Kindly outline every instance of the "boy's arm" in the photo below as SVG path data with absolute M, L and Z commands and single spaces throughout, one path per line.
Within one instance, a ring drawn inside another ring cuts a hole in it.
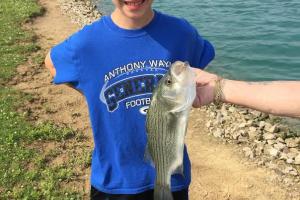
M 45 61 L 44 59 L 45 66 L 49 71 L 52 77 L 55 77 L 56 73 L 56 70 L 54 65 L 52 61 L 50 55 L 50 51 L 46 56 Z M 66 85 L 72 88 L 73 89 L 74 89 L 80 93 L 83 94 L 80 90 L 76 89 L 72 84 L 68 83 L 66 83 Z
M 49 71 L 52 77 L 55 77 L 56 73 L 56 70 L 54 66 L 50 56 L 50 52 L 49 52 L 46 57 L 44 63 L 45 61 L 45 66 Z

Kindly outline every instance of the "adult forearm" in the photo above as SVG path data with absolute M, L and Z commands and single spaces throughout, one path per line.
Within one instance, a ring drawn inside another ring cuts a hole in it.
M 277 115 L 281 115 L 295 117 L 300 117 L 300 82 L 294 81 L 285 81 L 263 82 L 248 82 L 228 80 L 224 80 L 223 84 L 223 91 L 224 97 L 223 101 L 248 107 L 264 112 L 271 113 Z

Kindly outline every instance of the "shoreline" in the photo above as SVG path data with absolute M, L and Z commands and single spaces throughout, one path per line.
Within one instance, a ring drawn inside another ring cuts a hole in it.
M 67 15 L 71 18 L 71 22 L 79 25 L 82 26 L 89 24 L 95 21 L 101 17 L 102 15 L 99 10 L 98 11 L 96 5 L 92 4 L 90 0 L 58 0 L 59 4 L 60 2 L 60 7 L 63 12 L 64 16 L 65 14 Z
M 224 142 L 237 145 L 244 156 L 259 166 L 264 166 L 273 170 L 282 177 L 281 181 L 287 185 L 291 185 L 300 182 L 300 130 L 293 130 L 287 122 L 281 118 L 250 109 L 228 104 L 223 104 L 222 108 L 219 109 L 212 105 L 199 109 L 193 109 L 194 112 L 198 110 L 206 113 L 208 119 L 206 125 L 205 125 L 209 132 L 209 134 L 219 139 Z M 65 13 L 71 18 L 72 22 L 83 26 L 97 20 L 101 15 L 95 6 L 87 0 L 59 0 L 63 13 Z
M 259 166 L 265 166 L 277 172 L 282 176 L 289 175 L 293 176 L 296 182 L 300 182 L 300 142 L 299 131 L 289 128 L 287 124 L 283 123 L 280 117 L 275 116 L 250 109 L 223 103 L 223 106 L 219 109 L 212 105 L 202 108 L 207 114 L 209 118 L 205 126 L 209 129 L 209 134 L 227 143 L 238 145 L 246 158 L 254 162 Z

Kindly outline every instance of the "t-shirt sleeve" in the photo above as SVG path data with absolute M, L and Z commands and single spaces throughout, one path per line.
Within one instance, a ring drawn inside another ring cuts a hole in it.
M 82 48 L 83 38 L 83 30 L 81 30 L 71 36 L 61 43 L 53 47 L 50 52 L 50 56 L 54 66 L 56 70 L 56 74 L 53 80 L 54 84 L 69 83 L 73 84 L 75 87 L 78 85 L 80 78 L 80 52 Z
M 198 31 L 194 28 L 194 30 L 195 38 L 193 42 L 195 46 L 194 45 L 194 49 L 193 54 L 194 54 L 192 64 L 195 68 L 196 67 L 203 69 L 204 68 L 214 59 L 215 55 L 215 51 L 213 46 L 209 41 L 204 39 L 199 35 Z

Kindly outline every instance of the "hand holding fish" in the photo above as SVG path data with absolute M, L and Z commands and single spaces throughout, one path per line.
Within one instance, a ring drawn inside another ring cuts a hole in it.
M 217 79 L 218 81 L 218 76 L 214 74 L 210 73 L 207 72 L 196 68 L 192 68 L 195 73 L 196 87 L 196 97 L 193 104 L 194 107 L 200 107 L 208 104 L 213 102 L 214 100 L 214 92 Z

